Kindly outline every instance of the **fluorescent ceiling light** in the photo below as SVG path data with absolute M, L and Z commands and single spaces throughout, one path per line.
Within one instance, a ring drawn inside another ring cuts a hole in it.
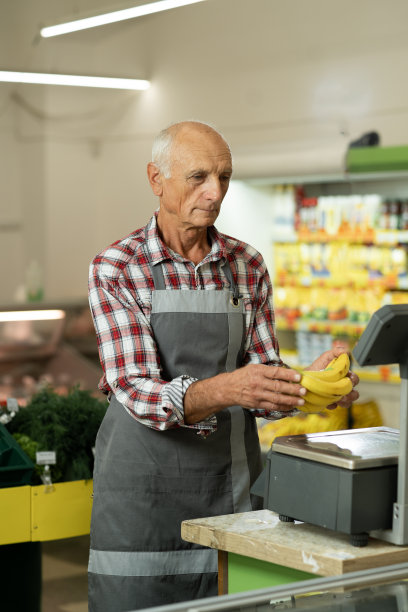
M 87 87 L 108 88 L 134 90 L 147 90 L 150 86 L 149 81 L 138 79 L 116 78 L 85 76 L 22 72 L 0 71 L 0 82 L 28 83 L 33 84 L 58 85 Z
M 32 311 L 29 310 L 25 311 L 6 311 L 0 312 L 0 322 L 25 321 L 52 320 L 56 320 L 65 318 L 65 312 L 62 310 L 34 310 Z
M 100 26 L 125 20 L 136 18 L 142 16 L 205 1 L 206 0 L 161 0 L 146 4 L 95 16 L 81 19 L 57 25 L 42 28 L 40 31 L 41 36 L 45 38 L 56 36 L 94 27 Z

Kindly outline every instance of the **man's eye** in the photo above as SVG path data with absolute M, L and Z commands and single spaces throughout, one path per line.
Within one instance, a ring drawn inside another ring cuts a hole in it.
M 220 180 L 224 182 L 228 182 L 230 180 L 231 176 L 229 175 L 221 175 Z

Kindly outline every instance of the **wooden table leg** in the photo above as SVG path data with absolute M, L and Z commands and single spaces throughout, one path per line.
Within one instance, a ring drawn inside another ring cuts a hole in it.
M 218 595 L 223 595 L 228 594 L 228 554 L 226 551 L 218 550 Z

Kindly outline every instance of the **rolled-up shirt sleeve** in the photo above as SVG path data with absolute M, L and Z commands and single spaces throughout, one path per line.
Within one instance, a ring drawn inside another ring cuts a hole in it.
M 150 323 L 141 306 L 136 300 L 127 301 L 126 291 L 120 291 L 99 273 L 94 264 L 91 264 L 89 279 L 89 303 L 95 326 L 100 360 L 104 374 L 100 386 L 102 390 L 110 389 L 131 415 L 150 428 L 164 430 L 177 426 L 204 431 L 212 431 L 216 426 L 216 417 L 211 417 L 205 421 L 190 425 L 185 425 L 183 399 L 188 388 L 196 379 L 183 374 L 169 382 L 161 379 L 161 371 L 157 349 Z
M 279 344 L 276 334 L 273 305 L 273 293 L 272 286 L 268 272 L 265 267 L 264 273 L 260 279 L 257 294 L 257 298 L 255 304 L 247 303 L 247 336 L 245 346 L 244 364 L 261 364 L 282 367 L 286 367 L 281 358 L 279 352 Z M 257 409 L 250 410 L 255 416 L 270 420 L 277 420 L 289 416 L 294 416 L 300 412 L 295 408 L 291 410 L 283 412 L 279 411 L 269 411 Z

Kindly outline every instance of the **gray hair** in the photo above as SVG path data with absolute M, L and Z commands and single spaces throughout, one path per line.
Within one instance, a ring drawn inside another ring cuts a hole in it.
M 221 134 L 210 124 L 205 122 L 192 120 L 174 123 L 161 131 L 159 133 L 154 139 L 152 147 L 152 161 L 158 168 L 161 174 L 167 179 L 171 177 L 171 150 L 174 138 L 179 128 L 187 123 L 194 123 L 204 127 L 210 128 L 216 132 L 225 140 Z
M 171 126 L 161 131 L 154 139 L 152 147 L 152 161 L 158 168 L 161 174 L 167 179 L 171 177 L 170 160 L 170 154 L 174 136 L 174 133 L 170 130 Z

